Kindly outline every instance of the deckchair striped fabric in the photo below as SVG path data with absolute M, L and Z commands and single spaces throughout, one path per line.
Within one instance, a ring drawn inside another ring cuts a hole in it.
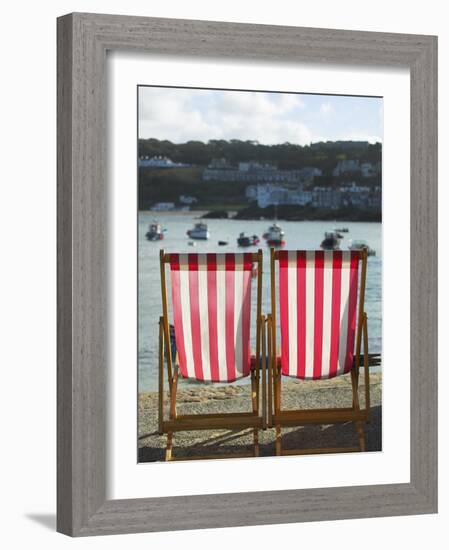
M 282 374 L 303 379 L 317 379 L 330 378 L 348 372 L 353 364 L 358 278 L 359 253 L 347 251 L 279 251 L 279 284 L 281 347 L 281 366 Z
M 252 254 L 170 254 L 170 268 L 174 324 L 180 371 L 183 377 L 204 381 L 223 382 L 230 382 L 246 376 L 250 373 L 250 331 Z

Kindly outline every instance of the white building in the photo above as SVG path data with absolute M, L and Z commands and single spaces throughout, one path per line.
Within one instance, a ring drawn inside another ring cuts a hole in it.
M 257 185 L 247 185 L 245 189 L 245 196 L 249 201 L 257 200 Z
M 379 186 L 374 189 L 366 186 L 359 186 L 353 183 L 337 188 L 316 186 L 310 190 L 304 190 L 302 185 L 286 187 L 270 183 L 259 184 L 256 188 L 257 194 L 257 203 L 260 208 L 265 208 L 272 205 L 290 205 L 305 206 L 309 205 L 316 208 L 324 208 L 337 209 L 341 207 L 353 206 L 361 208 L 379 208 L 381 204 L 381 190 Z
M 355 206 L 365 208 L 369 205 L 371 195 L 373 195 L 373 193 L 369 187 L 365 186 L 358 186 L 354 181 L 352 183 L 346 186 L 340 187 L 340 191 L 342 199 L 342 204 L 345 206 Z
M 374 165 L 371 163 L 367 162 L 360 164 L 361 174 L 364 178 L 376 176 L 379 173 L 380 167 L 378 164 Z
M 155 203 L 152 207 L 151 210 L 156 211 L 170 211 L 175 209 L 175 204 L 172 202 L 157 202 L 159 203 Z
M 313 199 L 311 204 L 316 208 L 327 208 L 336 209 L 340 208 L 342 195 L 339 189 L 335 189 L 327 187 L 315 187 L 313 190 Z
M 180 195 L 179 197 L 179 201 L 181 204 L 190 205 L 194 204 L 198 202 L 198 200 L 196 197 L 184 195 Z
M 187 164 L 176 163 L 167 157 L 159 156 L 154 156 L 150 158 L 148 157 L 139 157 L 139 167 L 162 168 L 185 168 L 191 166 Z
M 257 185 L 257 203 L 260 208 L 264 208 L 271 205 L 293 205 L 304 206 L 312 202 L 312 191 L 304 191 L 302 185 L 300 185 L 294 188 L 289 188 L 269 183 Z
M 359 173 L 361 169 L 359 161 L 357 160 L 345 159 L 347 160 L 340 160 L 336 166 L 333 171 L 333 175 L 338 177 L 338 176 L 350 173 Z
M 299 189 L 290 191 L 288 197 L 288 204 L 292 204 L 300 206 L 305 206 L 311 204 L 313 200 L 313 192 L 304 190 L 301 188 Z
M 257 203 L 260 208 L 266 208 L 267 206 L 274 205 L 287 204 L 289 190 L 287 188 L 269 183 L 264 184 L 257 184 Z
M 240 162 L 238 168 L 240 172 L 259 171 L 276 171 L 277 167 L 271 164 L 265 163 L 267 164 L 263 164 L 253 161 L 248 161 L 244 162 Z

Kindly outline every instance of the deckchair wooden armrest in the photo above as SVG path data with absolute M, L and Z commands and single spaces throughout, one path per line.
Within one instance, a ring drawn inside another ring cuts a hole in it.
M 368 359 L 368 366 L 371 368 L 376 367 L 381 365 L 381 354 L 379 353 L 369 353 L 368 355 L 367 353 Z M 279 367 L 281 366 L 281 358 L 280 354 L 281 353 L 277 354 L 275 359 L 272 359 L 276 361 L 276 366 Z M 254 366 L 252 362 L 252 368 L 255 368 L 255 357 L 251 359 L 254 360 Z M 353 363 L 354 368 L 356 364 L 356 362 L 355 357 L 354 356 Z

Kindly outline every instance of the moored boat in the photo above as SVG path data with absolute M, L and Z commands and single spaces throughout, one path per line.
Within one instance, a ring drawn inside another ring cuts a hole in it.
M 321 249 L 326 250 L 339 250 L 340 248 L 340 241 L 339 234 L 334 231 L 329 231 L 331 232 L 325 232 L 324 238 L 320 245 Z
M 160 223 L 155 220 L 149 225 L 148 230 L 145 236 L 146 236 L 147 240 L 151 241 L 155 241 L 162 240 L 164 237 L 164 231 L 162 228 Z
M 200 240 L 205 240 L 209 239 L 210 235 L 207 224 L 203 222 L 198 222 L 194 225 L 193 229 L 187 230 L 187 234 L 190 238 Z
M 376 255 L 376 251 L 370 247 L 366 241 L 364 240 L 359 239 L 355 239 L 350 242 L 348 249 L 354 251 L 366 250 L 368 256 L 372 256 Z
M 343 239 L 344 237 L 342 233 L 344 233 L 339 229 L 333 229 L 332 231 L 336 236 L 339 239 Z
M 255 246 L 260 243 L 259 242 L 259 238 L 257 235 L 247 236 L 242 232 L 237 239 L 237 243 L 239 247 L 246 247 Z
M 277 223 L 273 223 L 268 229 L 266 233 L 264 233 L 263 237 L 266 241 L 267 245 L 277 247 L 284 246 L 285 242 L 284 238 L 285 234 L 281 227 Z

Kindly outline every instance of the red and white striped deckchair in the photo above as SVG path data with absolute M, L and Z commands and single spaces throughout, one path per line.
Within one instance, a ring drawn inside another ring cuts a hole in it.
M 269 335 L 269 423 L 276 426 L 276 453 L 282 454 L 281 427 L 308 424 L 329 424 L 352 421 L 356 423 L 359 440 L 359 448 L 321 449 L 313 452 L 364 450 L 364 421 L 368 421 L 369 407 L 369 388 L 367 318 L 364 308 L 364 301 L 367 259 L 366 251 L 275 251 L 271 249 L 271 289 L 272 311 L 268 317 Z M 282 375 L 301 379 L 318 380 L 331 378 L 351 373 L 353 404 L 351 408 L 285 411 L 281 410 L 281 383 Z M 360 409 L 358 394 L 358 380 L 362 333 L 364 346 L 365 388 L 365 410 Z M 276 354 L 276 304 L 279 303 L 280 329 L 280 351 Z M 276 262 L 278 266 L 278 300 L 276 282 Z M 297 450 L 288 453 L 296 454 Z
M 235 429 L 253 428 L 254 438 L 254 456 L 259 455 L 258 429 L 262 427 L 264 415 L 260 413 L 259 392 L 261 349 L 263 333 L 261 309 L 262 253 L 222 254 L 166 254 L 161 250 L 161 274 L 163 313 L 161 318 L 160 343 L 159 432 L 168 434 L 166 460 L 172 460 L 173 432 L 202 429 Z M 233 413 L 190 415 L 176 415 L 176 395 L 178 376 L 202 382 L 231 383 L 250 374 L 252 385 L 252 410 L 247 413 Z M 254 261 L 258 264 L 257 288 L 256 355 L 251 358 L 250 349 L 252 271 Z M 170 420 L 164 421 L 163 384 L 163 372 L 164 355 L 167 363 L 170 399 Z M 174 345 L 163 345 L 170 341 L 166 279 L 166 264 L 170 271 L 171 300 L 175 340 Z M 262 379 L 262 397 L 265 392 L 265 375 Z

